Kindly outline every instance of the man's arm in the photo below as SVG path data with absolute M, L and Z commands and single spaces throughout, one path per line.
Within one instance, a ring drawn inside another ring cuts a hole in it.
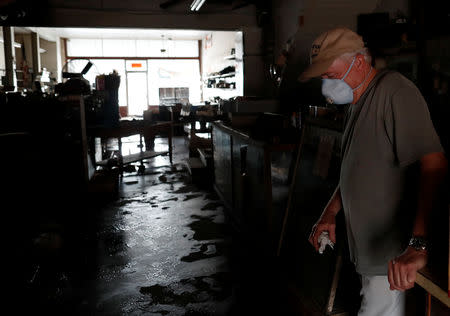
M 444 154 L 442 153 L 434 153 L 424 156 L 421 160 L 421 170 L 418 201 L 418 210 L 413 231 L 414 236 L 421 236 L 426 237 L 428 232 L 427 231 L 430 215 L 438 190 L 444 179 L 448 170 L 448 164 Z
M 318 238 L 323 231 L 328 231 L 330 240 L 334 243 L 336 243 L 336 238 L 335 231 L 336 223 L 335 218 L 336 214 L 340 211 L 342 207 L 342 203 L 340 190 L 339 186 L 338 186 L 326 206 L 321 216 L 315 225 L 313 226 L 312 231 L 309 237 L 309 241 L 318 252 L 319 249 Z
M 413 229 L 413 236 L 427 238 L 428 232 L 428 225 L 431 211 L 439 189 L 446 175 L 448 168 L 447 160 L 443 153 L 432 153 L 422 157 L 420 161 L 420 179 L 418 195 L 417 213 Z M 391 290 L 398 290 L 402 291 L 412 288 L 416 279 L 416 272 L 426 266 L 427 260 L 427 252 L 408 247 L 400 256 L 389 262 L 388 271 L 388 278 Z

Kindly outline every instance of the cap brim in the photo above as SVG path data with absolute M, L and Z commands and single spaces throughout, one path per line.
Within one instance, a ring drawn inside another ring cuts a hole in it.
M 309 66 L 303 72 L 297 79 L 301 82 L 305 82 L 311 79 L 312 78 L 318 77 L 325 73 L 337 57 L 334 57 L 329 59 L 314 63 Z

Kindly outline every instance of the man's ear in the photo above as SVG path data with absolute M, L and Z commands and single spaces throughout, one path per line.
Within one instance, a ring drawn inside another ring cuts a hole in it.
M 355 67 L 360 70 L 361 69 L 364 67 L 365 62 L 365 58 L 363 54 L 358 53 L 355 57 Z

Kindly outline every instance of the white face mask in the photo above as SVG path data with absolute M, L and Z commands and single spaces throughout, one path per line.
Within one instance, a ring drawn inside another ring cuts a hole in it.
M 322 79 L 322 93 L 327 100 L 328 103 L 335 104 L 347 104 L 353 102 L 353 91 L 358 89 L 366 80 L 372 70 L 372 68 L 363 81 L 353 90 L 344 80 L 350 71 L 357 57 L 354 57 L 352 62 L 349 68 L 345 74 L 342 79 Z

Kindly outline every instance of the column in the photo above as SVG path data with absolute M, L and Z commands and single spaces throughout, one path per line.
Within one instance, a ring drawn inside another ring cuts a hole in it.
M 14 27 L 4 26 L 3 27 L 4 48 L 5 54 L 5 60 L 6 80 L 4 83 L 5 90 L 14 91 L 16 86 L 15 59 L 14 36 Z

